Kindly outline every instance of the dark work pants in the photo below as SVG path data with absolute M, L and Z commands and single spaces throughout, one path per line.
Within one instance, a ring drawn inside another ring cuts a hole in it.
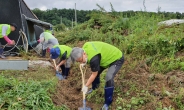
M 114 85 L 114 78 L 115 76 L 122 66 L 124 62 L 124 58 L 122 55 L 122 58 L 118 59 L 120 60 L 117 60 L 110 65 L 107 72 L 105 80 L 106 81 L 105 86 L 106 87 L 113 87 Z M 92 83 L 92 88 L 93 90 L 99 87 L 100 81 L 100 75 L 103 71 L 105 68 L 101 67 L 100 66 L 100 71 L 99 69 L 98 74 L 95 79 Z

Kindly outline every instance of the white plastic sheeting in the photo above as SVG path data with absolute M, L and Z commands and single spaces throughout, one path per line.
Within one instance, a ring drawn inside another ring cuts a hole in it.
M 37 60 L 29 60 L 29 67 L 39 67 L 37 66 L 44 67 L 53 67 L 51 63 L 49 61 Z
M 0 70 L 28 70 L 29 67 L 53 67 L 53 66 L 49 61 L 37 60 L 28 60 L 30 61 L 26 60 L 19 59 L 15 60 L 0 60 Z
M 175 24 L 180 24 L 184 23 L 184 19 L 173 19 L 164 21 L 158 23 L 158 25 L 164 25 L 169 26 Z

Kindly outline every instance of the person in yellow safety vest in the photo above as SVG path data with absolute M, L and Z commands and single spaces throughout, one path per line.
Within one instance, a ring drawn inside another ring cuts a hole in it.
M 46 55 L 46 49 L 49 48 L 49 49 L 56 45 L 59 45 L 58 41 L 51 33 L 47 32 L 44 32 L 40 34 L 40 39 L 37 41 L 42 44 L 42 57 L 45 57 Z
M 10 40 L 8 37 L 9 34 L 17 29 L 17 25 L 14 23 L 10 23 L 12 24 L 0 24 L 0 38 L 4 38 L 4 39 L 7 43 L 9 45 L 15 45 L 15 41 L 14 40 Z M 1 58 L 5 58 L 5 56 L 3 56 L 3 47 L 0 42 L 0 56 Z
M 52 34 L 52 30 L 50 30 L 46 29 L 45 31 L 44 29 L 44 32 L 48 32 Z
M 72 62 L 71 59 L 70 54 L 72 50 L 72 48 L 65 45 L 55 45 L 54 47 L 50 49 L 50 54 L 52 59 L 55 59 L 59 57 L 60 59 L 60 63 L 55 67 L 56 71 L 60 70 L 58 69 L 61 68 L 63 77 L 65 79 L 67 79 L 69 71 L 70 71 L 71 63 Z M 57 77 L 59 77 L 62 75 L 58 75 L 56 74 Z
M 51 26 L 50 29 L 46 28 L 44 28 L 44 32 L 48 32 L 51 33 L 54 37 L 54 33 Z
M 88 64 L 90 64 L 90 66 L 92 73 L 84 87 L 83 85 L 82 91 L 87 94 L 91 93 L 92 91 L 93 90 L 99 87 L 100 81 L 100 75 L 104 69 L 108 68 L 105 78 L 105 89 L 104 87 L 105 95 L 105 100 L 102 110 L 108 110 L 110 104 L 112 103 L 114 87 L 114 78 L 115 76 L 122 66 L 124 62 L 124 57 L 122 52 L 117 48 L 116 47 L 106 43 L 102 42 L 95 41 L 93 42 L 86 42 L 83 46 L 82 48 L 76 47 L 72 49 L 71 56 L 72 61 L 76 61 L 82 63 L 83 65 Z M 91 88 L 88 92 L 88 86 L 91 85 L 92 83 L 92 90 Z

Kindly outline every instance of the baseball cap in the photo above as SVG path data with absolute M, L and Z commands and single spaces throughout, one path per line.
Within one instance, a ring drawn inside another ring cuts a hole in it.
M 58 58 L 60 54 L 60 50 L 59 47 L 55 47 L 57 48 L 51 48 L 50 50 L 51 58 L 54 59 Z

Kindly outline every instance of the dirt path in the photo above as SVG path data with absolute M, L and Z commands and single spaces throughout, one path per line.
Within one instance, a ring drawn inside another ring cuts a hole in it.
M 61 104 L 67 105 L 70 109 L 75 110 L 79 109 L 78 108 L 78 107 L 82 107 L 83 103 L 81 102 L 83 102 L 81 89 L 82 85 L 81 75 L 80 70 L 76 70 L 75 73 L 71 70 L 71 71 L 68 78 L 67 79 L 67 80 L 58 81 L 57 89 L 56 92 L 52 98 L 54 103 L 57 105 L 63 105 Z M 98 107 L 100 106 L 89 102 L 88 100 L 87 102 L 87 106 L 88 106 L 94 109 L 96 108 L 100 108 Z M 87 79 L 88 78 L 90 74 L 86 75 L 86 81 Z M 79 72 L 76 72 L 77 71 Z

